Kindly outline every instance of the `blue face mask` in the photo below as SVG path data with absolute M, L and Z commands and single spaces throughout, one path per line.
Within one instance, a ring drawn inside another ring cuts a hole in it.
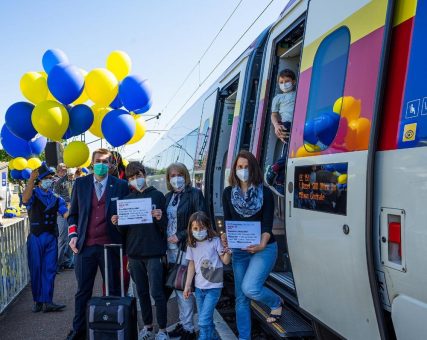
M 195 239 L 199 241 L 202 241 L 206 239 L 207 235 L 207 231 L 205 228 L 204 230 L 198 231 L 192 231 L 192 233 Z
M 105 177 L 103 176 L 107 175 L 109 169 L 107 165 L 103 163 L 97 163 L 93 165 L 94 174 L 100 177 Z
M 51 179 L 44 179 L 41 181 L 41 185 L 42 189 L 47 190 L 52 188 L 53 184 L 53 180 Z
M 144 188 L 145 184 L 145 178 L 137 178 L 130 181 L 129 180 L 129 184 L 139 191 L 140 191 Z

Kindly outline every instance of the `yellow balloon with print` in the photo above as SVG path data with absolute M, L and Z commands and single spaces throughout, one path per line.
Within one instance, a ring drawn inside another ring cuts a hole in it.
M 72 104 L 75 105 L 82 104 L 86 102 L 89 98 L 84 88 L 81 94 Z M 80 71 L 85 79 L 88 73 L 88 72 L 82 69 L 80 69 Z
M 116 77 L 120 81 L 126 77 L 130 72 L 132 63 L 130 58 L 128 54 L 122 51 L 117 50 L 111 52 L 107 58 L 106 64 L 106 68 L 112 72 Z
M 36 72 L 27 72 L 21 77 L 20 82 L 20 89 L 25 98 L 31 102 L 37 104 L 47 99 L 48 93 L 47 79 L 43 77 L 40 73 Z
M 40 159 L 35 157 L 34 158 L 30 158 L 28 161 L 27 167 L 31 169 L 32 170 L 34 170 L 40 167 L 42 163 Z
M 64 149 L 63 156 L 65 164 L 69 167 L 80 167 L 86 162 L 89 157 L 89 148 L 84 142 L 80 141 L 74 141 L 67 145 Z
M 127 144 L 132 144 L 136 143 L 141 140 L 144 136 L 146 132 L 146 128 L 145 121 L 142 116 L 143 115 L 133 115 L 135 122 L 136 125 L 135 132 L 132 138 Z
M 14 170 L 15 169 L 13 165 L 13 159 L 11 159 L 8 163 L 8 167 L 10 170 Z
M 69 125 L 69 117 L 68 112 L 63 105 L 55 101 L 51 101 L 47 100 L 36 105 L 32 112 L 31 120 L 34 127 L 40 134 L 55 141 L 61 141 Z
M 27 160 L 25 158 L 21 157 L 18 157 L 13 160 L 13 165 L 16 170 L 22 170 L 26 168 L 27 166 Z
M 112 109 L 105 107 L 100 107 L 96 105 L 91 106 L 94 116 L 94 120 L 90 128 L 89 129 L 90 132 L 97 137 L 102 138 L 104 138 L 101 127 L 102 121 L 105 116 Z
M 118 92 L 118 81 L 114 74 L 110 71 L 102 68 L 98 68 L 93 70 L 88 73 L 85 79 L 85 89 L 86 93 L 91 100 L 96 104 L 103 107 L 107 107 L 115 98 Z
M 348 122 L 352 122 L 351 121 L 359 118 L 361 111 L 361 100 L 356 100 L 354 97 L 350 96 L 345 96 L 337 99 L 334 104 L 333 109 L 334 112 L 341 115 L 341 117 L 342 117 L 346 118 Z

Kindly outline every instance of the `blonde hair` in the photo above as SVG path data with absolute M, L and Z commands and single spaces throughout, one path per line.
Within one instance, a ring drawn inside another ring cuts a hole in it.
M 172 170 L 176 170 L 181 174 L 183 175 L 185 182 L 186 187 L 187 185 L 191 186 L 192 185 L 190 175 L 188 170 L 186 166 L 182 163 L 177 162 L 169 165 L 166 170 L 166 183 L 168 191 L 172 191 L 174 190 L 171 184 L 170 183 L 170 173 Z

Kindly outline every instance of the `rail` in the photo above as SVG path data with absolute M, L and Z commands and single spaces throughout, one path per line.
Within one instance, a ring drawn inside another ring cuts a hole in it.
M 9 304 L 16 298 L 29 282 L 29 275 L 27 259 L 26 239 L 29 232 L 29 227 L 28 218 L 19 218 L 7 225 L 0 227 L 0 272 L 1 276 L 0 281 L 0 315 L 4 311 Z M 6 219 L 2 220 L 7 223 Z

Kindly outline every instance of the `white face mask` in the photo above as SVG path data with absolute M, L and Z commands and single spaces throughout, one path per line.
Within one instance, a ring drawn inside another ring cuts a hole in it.
M 281 91 L 284 92 L 288 92 L 292 90 L 293 89 L 293 85 L 292 82 L 287 82 L 283 83 L 280 83 L 279 86 Z
M 181 176 L 171 177 L 170 182 L 171 186 L 176 190 L 179 190 L 183 188 L 185 184 L 185 182 L 184 177 Z
M 245 182 L 247 182 L 249 178 L 249 170 L 247 169 L 238 169 L 240 170 L 236 170 L 236 174 L 240 181 Z
M 199 241 L 203 241 L 207 236 L 207 230 L 203 230 L 199 231 L 192 231 L 192 233 L 195 239 Z
M 131 180 L 129 183 L 130 185 L 139 191 L 141 191 L 142 187 L 143 189 L 145 185 L 145 178 L 138 178 Z

